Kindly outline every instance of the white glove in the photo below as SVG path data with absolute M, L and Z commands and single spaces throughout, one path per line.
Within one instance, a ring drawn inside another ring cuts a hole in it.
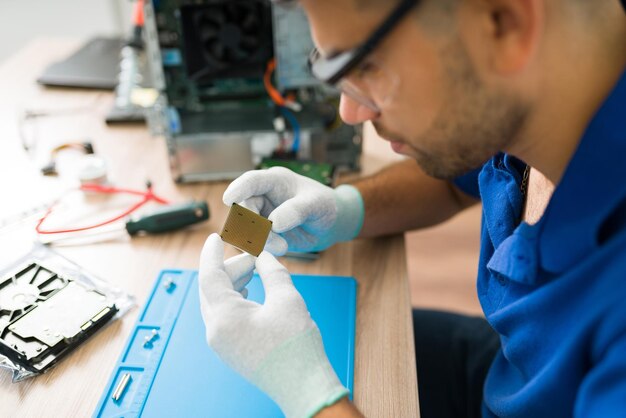
M 225 271 L 231 279 L 233 289 L 240 293 L 246 299 L 248 295 L 248 290 L 246 287 L 252 278 L 255 265 L 256 257 L 246 253 L 243 253 L 227 259 L 224 263 Z
M 263 391 L 277 403 L 287 418 L 311 417 L 327 406 L 346 396 L 349 392 L 340 382 L 326 356 L 318 327 L 311 318 L 304 301 L 293 285 L 288 271 L 269 252 L 263 251 L 256 260 L 256 267 L 265 287 L 265 301 L 263 305 L 245 299 L 233 286 L 233 280 L 224 264 L 224 245 L 218 234 L 212 234 L 206 241 L 200 260 L 199 278 L 201 311 L 206 327 L 207 342 L 223 361 Z M 241 277 L 246 266 L 244 261 L 241 267 L 236 269 Z
M 249 171 L 233 181 L 224 193 L 223 200 L 226 205 L 237 203 L 270 219 L 274 223 L 265 249 L 276 255 L 282 255 L 288 250 L 296 252 L 320 251 L 329 247 L 338 242 L 353 240 L 361 230 L 364 217 L 364 204 L 360 193 L 354 186 L 342 185 L 335 189 L 325 186 L 314 180 L 297 174 L 283 167 L 274 167 L 267 170 Z

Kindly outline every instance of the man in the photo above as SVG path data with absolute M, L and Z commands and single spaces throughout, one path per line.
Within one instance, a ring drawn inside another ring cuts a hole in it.
M 224 196 L 225 203 L 241 202 L 271 218 L 274 232 L 266 249 L 276 254 L 326 248 L 336 242 L 393 233 L 434 225 L 482 199 L 483 217 L 477 291 L 489 326 L 475 318 L 415 311 L 414 322 L 422 416 L 583 417 L 626 416 L 626 166 L 626 16 L 619 0 L 333 0 L 302 0 L 318 51 L 312 58 L 312 72 L 319 78 L 342 89 L 341 116 L 348 123 L 371 121 L 395 151 L 411 158 L 362 181 L 332 190 L 282 169 L 246 173 L 231 184 Z M 223 262 L 223 247 L 217 236 L 209 237 L 201 258 L 201 296 L 208 342 L 225 361 L 269 394 L 289 417 L 360 417 L 330 368 L 317 331 L 285 268 L 267 251 L 255 263 L 269 294 L 263 307 L 245 300 L 240 294 L 253 266 L 245 255 Z

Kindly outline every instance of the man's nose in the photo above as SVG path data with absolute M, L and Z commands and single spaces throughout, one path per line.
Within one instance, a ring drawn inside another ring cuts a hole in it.
M 360 103 L 344 93 L 342 93 L 340 101 L 340 118 L 346 123 L 350 125 L 354 125 L 375 119 L 379 116 L 379 113 Z

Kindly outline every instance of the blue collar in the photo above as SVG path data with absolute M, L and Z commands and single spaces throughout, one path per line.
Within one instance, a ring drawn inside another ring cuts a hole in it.
M 551 200 L 541 220 L 537 226 L 540 230 L 539 249 L 540 263 L 544 270 L 555 273 L 561 273 L 598 247 L 598 232 L 603 223 L 626 197 L 626 71 L 608 98 L 590 123 Z

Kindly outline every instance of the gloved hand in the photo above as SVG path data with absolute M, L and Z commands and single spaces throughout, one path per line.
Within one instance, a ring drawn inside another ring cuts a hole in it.
M 257 258 L 247 253 L 243 253 L 232 257 L 224 261 L 225 273 L 231 278 L 233 289 L 240 293 L 246 299 L 248 295 L 247 284 L 249 283 L 253 276 L 256 259 Z
M 283 167 L 274 167 L 269 169 L 247 172 L 232 182 L 224 193 L 223 200 L 226 205 L 237 203 L 270 219 L 274 223 L 265 249 L 276 255 L 282 255 L 288 250 L 298 252 L 320 251 L 338 242 L 354 239 L 360 231 L 363 223 L 364 213 L 363 201 L 359 191 L 354 186 L 342 185 L 335 189 L 325 186 L 314 180 L 297 174 Z
M 212 234 L 206 241 L 200 260 L 199 278 L 201 311 L 206 327 L 207 342 L 223 361 L 263 391 L 277 403 L 287 418 L 311 417 L 325 407 L 334 403 L 348 394 L 348 390 L 342 386 L 326 356 L 318 327 L 311 318 L 304 301 L 293 285 L 288 271 L 269 252 L 263 251 L 256 260 L 256 267 L 265 287 L 265 301 L 263 305 L 244 299 L 233 286 L 234 277 L 230 276 L 223 260 L 224 246 L 218 234 Z M 240 273 L 248 266 L 243 265 L 237 269 L 239 276 L 246 276 Z

